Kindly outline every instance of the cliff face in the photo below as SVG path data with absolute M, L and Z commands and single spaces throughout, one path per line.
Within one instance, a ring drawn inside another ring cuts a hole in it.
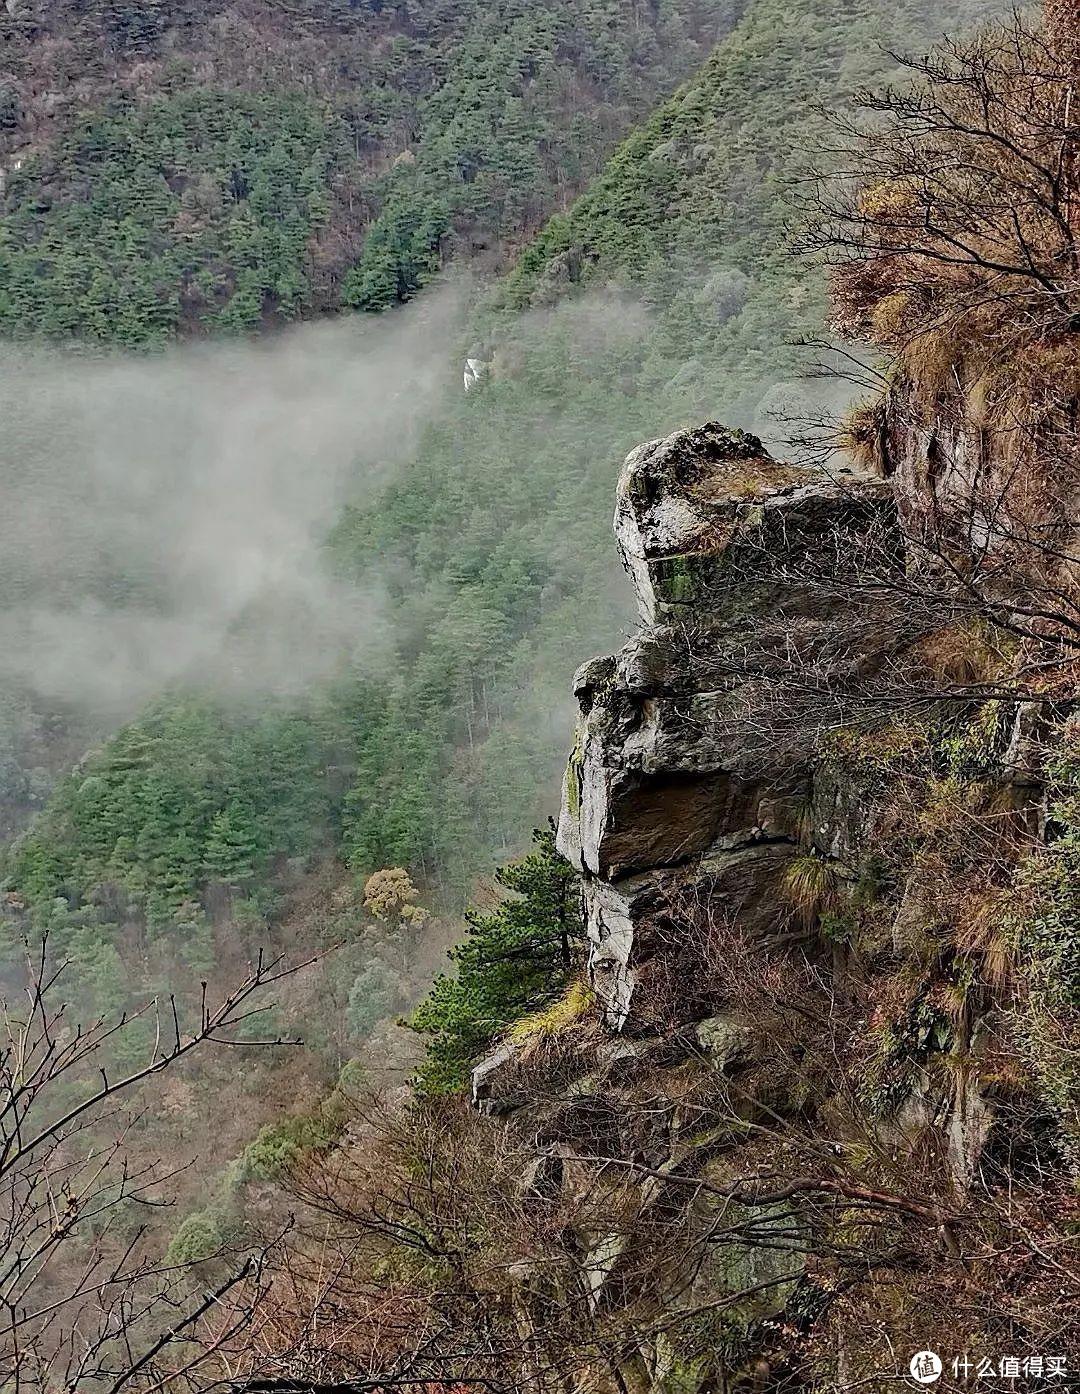
M 1080 487 L 1073 444 L 1075 406 L 1080 397 L 1080 380 L 1063 347 L 1036 349 L 1006 367 L 988 361 L 982 348 L 950 363 L 945 377 L 939 381 L 940 364 L 929 379 L 898 370 L 882 399 L 859 415 L 860 455 L 875 474 L 889 481 L 913 566 L 938 570 L 945 590 L 956 590 L 957 575 L 945 576 L 949 561 L 962 562 L 983 603 L 998 596 L 1015 603 L 1025 584 L 1043 592 L 1042 605 L 1060 603 L 1062 596 L 1045 591 L 1076 587 L 1077 523 Z
M 846 471 L 830 478 L 774 462 L 753 437 L 709 426 L 640 447 L 627 461 L 618 485 L 615 531 L 625 568 L 634 582 L 642 628 L 617 656 L 591 661 L 574 678 L 582 717 L 568 770 L 559 831 L 559 849 L 581 870 L 592 983 L 614 1027 L 631 1024 L 664 928 L 677 919 L 676 902 L 693 898 L 759 934 L 780 932 L 784 915 L 777 882 L 800 845 L 802 825 L 811 811 L 815 846 L 838 848 L 850 840 L 847 818 L 816 777 L 807 743 L 781 739 L 783 698 L 761 675 L 764 631 L 802 648 L 844 628 L 842 586 L 846 558 L 858 552 L 857 540 L 872 530 L 887 538 L 893 530 L 893 497 L 884 485 Z M 833 586 L 810 585 L 808 577 L 829 575 Z
M 913 431 L 894 401 L 879 422 L 879 473 L 810 470 L 773 461 L 755 438 L 714 424 L 642 446 L 627 459 L 618 484 L 614 534 L 637 597 L 641 628 L 617 654 L 586 662 L 574 679 L 581 714 L 567 773 L 557 844 L 580 873 L 588 978 L 600 1016 L 536 1043 L 512 1041 L 474 1072 L 474 1100 L 534 1152 L 523 1195 L 559 1209 L 593 1320 L 633 1339 L 610 1388 L 622 1391 L 805 1390 L 902 1376 L 910 1337 L 957 1348 L 984 1338 L 979 1312 L 1049 1289 L 1037 1248 L 1026 1246 L 1023 1276 L 992 1273 L 987 1257 L 1014 1221 L 1001 1219 L 1003 1187 L 1047 1218 L 1061 1204 L 1077 1096 L 1065 1065 L 1075 1024 L 1059 988 L 1075 974 L 1072 890 L 1068 800 L 1074 796 L 1068 703 L 1018 699 L 1008 684 L 1017 657 L 950 601 L 918 545 L 919 523 L 949 489 L 972 534 L 971 431 Z M 539 1331 L 552 1299 L 540 1269 L 526 1262 L 519 1271 L 522 1321 Z M 723 1352 L 712 1350 L 702 1313 L 724 1311 Z M 922 1245 L 933 1267 L 915 1282 L 905 1264 Z M 1026 1309 L 1016 1328 L 1038 1332 Z

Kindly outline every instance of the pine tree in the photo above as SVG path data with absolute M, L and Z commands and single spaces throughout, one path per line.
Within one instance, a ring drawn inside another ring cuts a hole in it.
M 250 811 L 240 806 L 232 805 L 215 815 L 210 824 L 203 855 L 203 864 L 207 874 L 226 885 L 236 888 L 253 877 L 257 855 L 257 840 L 253 818 Z
M 370 1036 L 379 1023 L 394 1015 L 404 1005 L 401 979 L 383 962 L 376 960 L 355 978 L 349 994 L 346 1018 L 350 1034 L 355 1040 L 363 1040 Z
M 496 883 L 510 894 L 492 912 L 467 912 L 468 937 L 449 954 L 457 966 L 457 976 L 440 975 L 429 995 L 409 1020 L 410 1027 L 430 1037 L 417 1083 L 421 1092 L 432 1094 L 450 1093 L 464 1086 L 471 1066 L 498 1034 L 515 1021 L 551 1000 L 565 985 L 573 964 L 573 942 L 582 932 L 573 903 L 574 872 L 556 851 L 553 826 L 534 833 L 534 851 L 496 873 Z

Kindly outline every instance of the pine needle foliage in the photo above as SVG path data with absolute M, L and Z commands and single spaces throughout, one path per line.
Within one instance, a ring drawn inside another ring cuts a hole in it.
M 554 828 L 535 831 L 533 851 L 495 874 L 498 887 L 509 893 L 492 911 L 467 911 L 468 937 L 450 952 L 458 973 L 438 977 L 429 995 L 408 1021 L 411 1027 L 428 1037 L 426 1057 L 419 1071 L 417 1085 L 421 1095 L 447 1094 L 463 1087 L 476 1060 L 506 1028 L 556 999 L 566 986 L 574 961 L 573 943 L 582 933 L 574 886 L 576 875 L 555 849 Z

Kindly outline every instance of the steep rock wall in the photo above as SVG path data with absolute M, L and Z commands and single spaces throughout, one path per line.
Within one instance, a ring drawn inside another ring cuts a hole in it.
M 634 1001 L 667 923 L 678 919 L 677 902 L 707 899 L 714 915 L 731 914 L 760 934 L 779 930 L 784 915 L 776 886 L 816 797 L 810 750 L 768 738 L 777 699 L 747 655 L 762 628 L 782 631 L 786 642 L 844 628 L 843 569 L 868 531 L 887 537 L 895 531 L 894 506 L 889 487 L 849 470 L 829 475 L 774 462 L 754 437 L 710 425 L 642 446 L 626 461 L 618 486 L 614 533 L 636 592 L 642 628 L 617 655 L 590 661 L 574 678 L 581 719 L 568 769 L 558 837 L 560 850 L 580 871 L 590 949 L 589 978 L 606 1007 L 609 1023 L 620 1029 L 634 1023 Z M 824 573 L 833 585 L 808 584 L 806 578 Z

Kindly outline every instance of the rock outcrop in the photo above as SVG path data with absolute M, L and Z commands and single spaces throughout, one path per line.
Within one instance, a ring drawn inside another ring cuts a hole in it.
M 567 769 L 558 847 L 580 869 L 590 948 L 589 976 L 615 1028 L 633 1025 L 636 993 L 677 903 L 707 900 L 714 915 L 738 914 L 741 923 L 764 933 L 778 924 L 777 878 L 792 855 L 814 798 L 812 768 L 794 743 L 775 737 L 777 692 L 762 676 L 763 634 L 782 632 L 783 644 L 843 625 L 845 569 L 869 535 L 885 540 L 894 534 L 893 501 L 886 485 L 848 470 L 833 474 L 777 463 L 753 436 L 710 425 L 642 446 L 628 458 L 618 484 L 615 531 L 624 564 L 635 588 L 642 627 L 619 654 L 587 662 L 574 679 L 580 714 L 575 748 Z

